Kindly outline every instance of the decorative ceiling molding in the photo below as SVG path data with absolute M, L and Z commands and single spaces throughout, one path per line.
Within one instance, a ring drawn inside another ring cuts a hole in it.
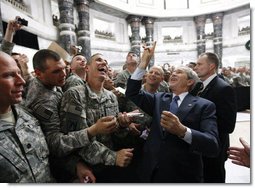
M 98 8 L 97 5 L 102 5 L 102 7 L 107 7 L 118 12 L 117 14 L 121 14 L 120 13 L 128 15 L 130 14 L 137 15 L 148 16 L 156 18 L 179 17 L 190 17 L 218 12 L 223 12 L 247 5 L 250 6 L 251 0 L 211 0 L 205 3 L 200 0 L 189 0 L 189 7 L 185 9 L 186 8 L 182 8 L 170 9 L 165 7 L 166 5 L 165 0 L 126 0 L 128 1 L 120 0 L 94 0 L 95 4 L 94 8 Z M 171 3 L 178 3 L 179 0 L 171 0 Z M 102 8 L 100 11 L 104 11 Z

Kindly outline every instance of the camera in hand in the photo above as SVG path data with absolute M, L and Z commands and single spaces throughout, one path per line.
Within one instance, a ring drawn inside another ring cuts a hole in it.
M 28 21 L 24 19 L 20 18 L 18 18 L 17 21 L 18 23 L 24 26 L 28 26 Z

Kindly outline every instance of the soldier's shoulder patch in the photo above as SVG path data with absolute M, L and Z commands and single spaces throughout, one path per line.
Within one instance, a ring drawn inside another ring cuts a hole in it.
M 53 113 L 53 112 L 49 110 L 42 106 L 39 106 L 39 107 L 35 109 L 35 113 L 40 117 L 38 118 L 41 118 L 45 120 L 49 120 L 51 117 Z
M 82 116 L 80 117 L 86 118 L 86 114 L 82 107 L 80 106 L 73 105 L 69 105 L 67 112 L 74 114 L 78 116 Z

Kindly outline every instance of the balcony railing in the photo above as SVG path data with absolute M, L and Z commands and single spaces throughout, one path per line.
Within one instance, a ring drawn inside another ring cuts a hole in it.
M 11 4 L 15 7 L 25 12 L 29 11 L 28 10 L 27 7 L 22 1 L 12 0 L 4 0 L 7 2 Z

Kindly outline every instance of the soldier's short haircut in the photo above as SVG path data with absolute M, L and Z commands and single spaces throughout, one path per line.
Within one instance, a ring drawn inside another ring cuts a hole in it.
M 41 71 L 45 71 L 46 70 L 46 66 L 45 65 L 47 60 L 51 59 L 55 61 L 59 61 L 61 58 L 57 53 L 51 50 L 47 49 L 42 49 L 35 53 L 35 55 L 33 57 L 33 66 L 34 70 L 37 69 Z
M 208 63 L 212 63 L 216 65 L 216 69 L 218 69 L 219 65 L 220 61 L 219 63 L 219 58 L 217 54 L 210 52 L 204 52 L 206 53 L 202 53 L 200 56 L 200 57 L 206 55 L 208 59 Z
M 97 55 L 103 55 L 100 53 L 96 53 L 92 55 L 87 62 L 87 65 L 90 65 L 92 62 L 93 57 Z
M 87 58 L 83 55 L 85 54 L 79 53 L 78 53 L 73 56 L 70 64 L 72 63 L 73 59 L 77 56 L 81 56 L 85 57 L 85 58 L 87 62 Z

